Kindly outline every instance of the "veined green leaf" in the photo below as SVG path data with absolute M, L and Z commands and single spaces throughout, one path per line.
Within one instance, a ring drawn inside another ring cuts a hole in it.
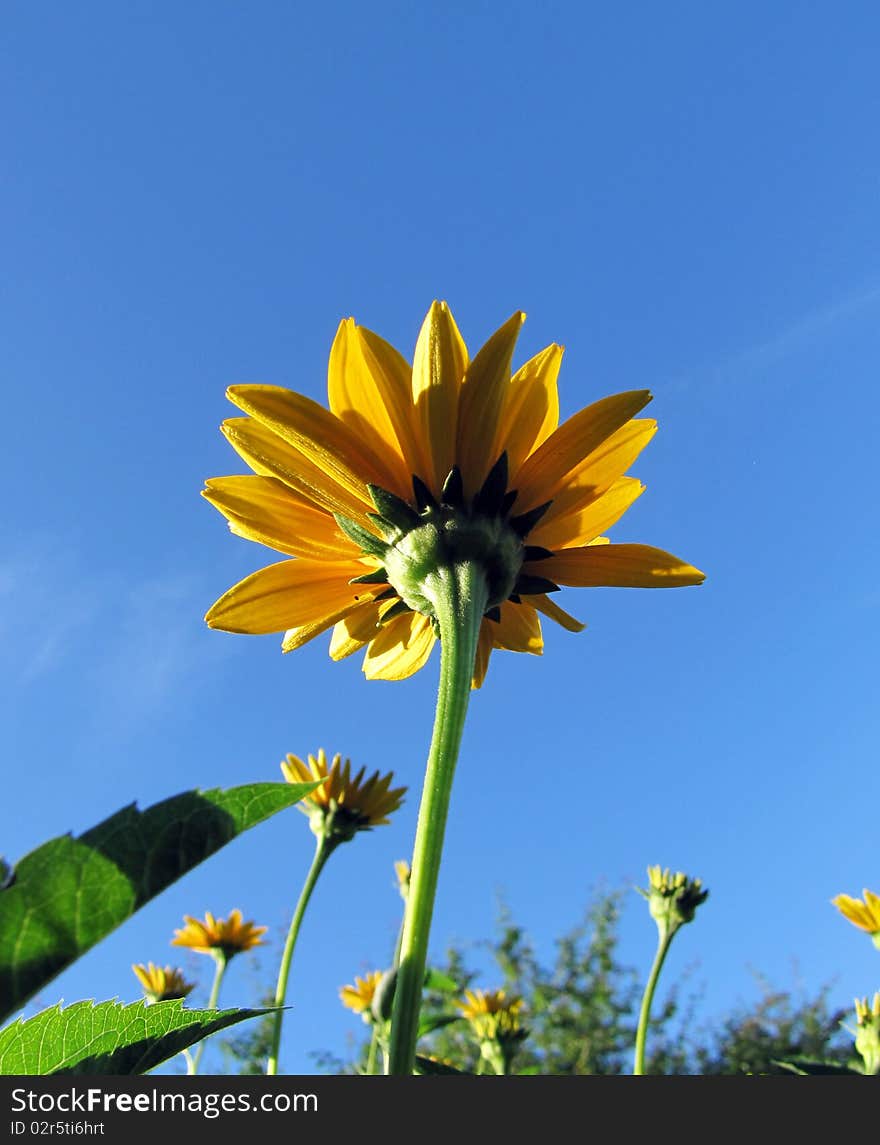
M 268 1011 L 245 1009 L 213 1010 L 186 1010 L 181 999 L 149 1005 L 144 1000 L 128 1005 L 116 1002 L 78 1002 L 63 1008 L 56 1005 L 26 1020 L 19 1020 L 0 1030 L 0 1075 L 99 1074 L 120 1076 L 144 1073 L 202 1039 L 220 1030 Z
M 422 1075 L 455 1075 L 460 1076 L 467 1075 L 467 1072 L 459 1069 L 450 1064 L 420 1055 L 416 1055 L 415 1062 L 415 1073 Z
M 24 857 L 15 867 L 9 884 L 0 891 L 0 1020 L 15 1012 L 39 989 L 161 891 L 247 829 L 301 800 L 318 784 L 256 783 L 224 790 L 192 791 L 178 795 L 140 811 L 131 804 L 76 839 L 69 835 L 53 839 Z

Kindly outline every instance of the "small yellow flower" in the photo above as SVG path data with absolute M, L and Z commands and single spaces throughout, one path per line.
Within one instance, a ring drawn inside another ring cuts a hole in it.
M 837 895 L 832 902 L 846 919 L 872 936 L 876 945 L 880 948 L 880 896 L 864 888 L 863 892 L 864 902 L 844 894 Z
M 366 779 L 364 766 L 352 777 L 350 759 L 343 760 L 339 753 L 335 754 L 330 765 L 323 747 L 315 756 L 309 754 L 307 763 L 289 753 L 280 766 L 285 779 L 291 783 L 309 782 L 323 778 L 327 780 L 297 804 L 298 808 L 309 817 L 315 835 L 332 835 L 339 841 L 346 841 L 358 832 L 389 823 L 388 816 L 400 807 L 407 788 L 392 789 L 393 772 L 383 776 L 377 771 Z
M 462 561 L 478 564 L 486 577 L 486 596 L 472 685 L 480 687 L 493 649 L 542 654 L 541 614 L 574 633 L 585 627 L 547 596 L 561 586 L 671 587 L 701 584 L 704 573 L 665 551 L 641 544 L 610 544 L 604 535 L 644 491 L 640 480 L 624 475 L 657 429 L 654 420 L 636 416 L 652 398 L 646 389 L 602 398 L 559 425 L 557 380 L 564 348 L 553 343 L 513 372 L 512 357 L 525 314 L 516 311 L 471 359 L 447 303 L 435 301 L 424 319 L 411 366 L 392 346 L 350 318 L 342 321 L 329 354 L 328 410 L 303 395 L 270 385 L 234 385 L 226 395 L 245 415 L 226 420 L 222 431 L 253 473 L 209 479 L 203 496 L 226 517 L 233 533 L 274 550 L 286 558 L 256 571 L 229 590 L 207 611 L 207 625 L 232 633 L 284 633 L 281 649 L 287 653 L 331 628 L 330 655 L 335 661 L 366 648 L 363 670 L 369 679 L 403 680 L 425 665 L 437 640 L 436 587 L 430 578 Z
M 520 1014 L 524 1004 L 521 998 L 514 996 L 508 998 L 504 989 L 485 991 L 479 989 L 474 991 L 465 990 L 465 997 L 459 1004 L 459 1012 L 470 1024 L 478 1038 L 482 1040 L 495 1040 L 511 1035 L 518 1035 L 521 1030 Z
M 409 863 L 405 860 L 399 860 L 394 863 L 395 873 L 397 878 L 398 890 L 405 903 L 408 896 L 411 877 L 411 868 Z
M 650 912 L 661 932 L 674 931 L 693 920 L 697 907 L 707 899 L 709 891 L 703 889 L 700 878 L 691 879 L 683 872 L 673 872 L 656 865 L 647 868 L 649 883 L 648 892 L 637 888 L 648 901 Z
M 880 1074 L 880 991 L 874 995 L 872 1004 L 867 998 L 855 999 L 855 1006 L 857 1021 L 855 1044 L 864 1061 L 864 1073 L 871 1075 Z
M 176 930 L 172 945 L 188 947 L 197 952 L 213 954 L 220 953 L 228 959 L 257 945 L 262 945 L 261 937 L 267 930 L 267 926 L 256 926 L 250 921 L 244 922 L 241 910 L 233 909 L 227 919 L 217 919 L 208 911 L 203 922 L 190 916 L 185 916 L 185 927 Z
M 150 962 L 145 966 L 141 964 L 133 964 L 132 969 L 139 981 L 148 1000 L 153 1003 L 161 1001 L 184 998 L 194 989 L 194 983 L 187 982 L 181 970 L 169 966 L 159 967 Z
M 371 1008 L 378 989 L 383 978 L 383 971 L 377 970 L 367 974 L 364 978 L 356 977 L 354 985 L 346 985 L 340 988 L 339 995 L 344 1006 L 353 1011 L 362 1015 L 365 1021 L 372 1022 Z

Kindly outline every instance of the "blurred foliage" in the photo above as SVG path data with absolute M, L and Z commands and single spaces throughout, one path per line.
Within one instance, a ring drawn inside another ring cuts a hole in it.
M 493 988 L 499 986 L 525 999 L 524 1023 L 530 1032 L 512 1064 L 515 1074 L 609 1075 L 630 1073 L 643 979 L 638 970 L 621 962 L 618 951 L 620 915 L 625 892 L 597 893 L 580 923 L 557 939 L 552 965 L 543 965 L 527 932 L 503 909 L 496 939 L 483 943 L 499 973 L 479 977 Z M 701 996 L 697 991 L 683 996 L 681 982 L 668 988 L 655 1004 L 648 1042 L 647 1072 L 658 1074 L 777 1074 L 787 1072 L 778 1062 L 795 1059 L 819 1059 L 845 1065 L 853 1059 L 852 1039 L 840 1026 L 850 1011 L 832 1008 L 827 985 L 810 995 L 775 988 L 759 976 L 760 997 L 755 1005 L 738 1007 L 710 1024 L 697 1022 Z M 477 1072 L 480 1053 L 463 1020 L 444 1027 L 421 1041 L 418 1051 L 452 1063 L 468 1072 Z M 459 993 L 477 982 L 462 947 L 452 946 L 439 969 L 459 984 L 458 992 L 426 991 L 424 1009 L 454 1014 Z M 324 1051 L 312 1055 L 321 1070 L 338 1073 L 361 1072 L 366 1058 L 367 1040 L 353 1048 L 349 1061 Z M 245 1032 L 237 1040 L 244 1041 L 252 1034 Z

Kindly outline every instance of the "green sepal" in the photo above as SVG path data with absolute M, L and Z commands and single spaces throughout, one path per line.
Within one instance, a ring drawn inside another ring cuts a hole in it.
M 489 516 L 494 516 L 500 513 L 507 488 L 508 476 L 508 457 L 505 450 L 493 466 L 486 478 L 481 488 L 474 498 L 473 503 L 474 511 Z
M 388 547 L 387 543 L 374 535 L 360 525 L 343 515 L 336 513 L 334 517 L 341 530 L 363 551 L 379 557 L 383 557 Z
M 515 517 L 510 518 L 509 523 L 510 527 L 523 539 L 535 526 L 551 506 L 552 500 L 544 503 L 526 512 Z
M 398 600 L 394 605 L 383 614 L 381 621 L 383 625 L 396 617 L 413 611 L 403 600 Z
M 523 559 L 524 562 L 544 560 L 555 555 L 554 552 L 541 546 L 528 545 L 530 546 L 524 546 Z
M 383 567 L 354 578 L 351 578 L 348 583 L 353 584 L 379 584 L 388 582 L 387 570 Z
M 462 475 L 458 466 L 454 465 L 444 481 L 441 493 L 441 499 L 442 503 L 452 508 L 461 508 L 464 504 L 464 493 Z
M 415 500 L 417 505 L 420 510 L 431 508 L 435 509 L 439 507 L 437 500 L 422 479 L 416 475 L 412 475 L 412 482 Z
M 518 577 L 514 586 L 514 593 L 525 595 L 533 595 L 544 594 L 559 591 L 559 585 L 547 578 L 521 573 Z
M 396 589 L 391 586 L 373 598 L 375 603 L 378 603 L 386 600 L 395 598 L 398 594 Z
M 395 526 L 403 532 L 407 532 L 421 523 L 421 519 L 418 513 L 404 500 L 392 493 L 376 485 L 368 484 L 367 488 L 374 505 L 383 520 Z
M 484 613 L 484 617 L 489 620 L 499 623 L 501 619 L 501 613 L 500 606 L 493 606 Z
M 518 490 L 512 489 L 505 494 L 501 503 L 500 512 L 500 516 L 506 516 L 509 512 L 516 500 L 518 495 Z

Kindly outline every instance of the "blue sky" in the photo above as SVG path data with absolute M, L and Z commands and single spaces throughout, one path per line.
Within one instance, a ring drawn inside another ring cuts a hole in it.
M 278 383 L 324 400 L 328 349 L 339 319 L 350 314 L 409 354 L 431 299 L 447 299 L 472 349 L 518 308 L 528 313 L 516 362 L 555 340 L 567 346 L 559 385 L 564 416 L 614 391 L 650 387 L 661 430 L 631 471 L 649 487 L 611 536 L 670 549 L 708 572 L 704 587 L 677 591 L 567 590 L 561 602 L 590 626 L 578 637 L 546 625 L 544 659 L 499 653 L 471 709 L 455 790 L 431 946 L 488 936 L 501 894 L 549 959 L 554 936 L 578 921 L 593 886 L 642 883 L 649 862 L 701 875 L 712 896 L 672 953 L 669 975 L 691 966 L 708 1015 L 756 997 L 752 967 L 782 986 L 832 984 L 840 1005 L 880 988 L 876 950 L 828 904 L 833 894 L 880 888 L 875 839 L 877 552 L 873 482 L 880 305 L 877 12 L 872 4 L 444 4 L 159 4 L 10 4 L 0 51 L 3 289 L 5 526 L 0 568 L 0 700 L 6 761 L 1 851 L 14 860 L 53 834 L 83 830 L 131 800 L 146 805 L 181 790 L 278 778 L 281 757 L 325 747 L 397 775 L 411 793 L 392 825 L 360 837 L 332 858 L 301 935 L 282 1062 L 290 1073 L 314 1070 L 310 1050 L 340 1050 L 360 1022 L 339 1007 L 337 987 L 388 958 L 399 918 L 392 863 L 410 852 L 439 661 L 405 684 L 366 683 L 356 658 L 333 665 L 324 639 L 283 658 L 277 640 L 209 632 L 201 619 L 214 598 L 270 555 L 233 536 L 199 494 L 204 478 L 244 471 L 218 431 L 230 382 Z M 275 932 L 262 960 L 267 977 L 312 848 L 306 821 L 294 811 L 251 832 L 160 897 L 43 992 L 39 1002 L 138 995 L 130 962 L 174 958 L 167 941 L 185 913 L 243 911 Z M 648 967 L 654 928 L 635 894 L 623 920 L 624 959 Z M 224 1001 L 250 1001 L 255 978 L 242 957 L 231 969 Z

